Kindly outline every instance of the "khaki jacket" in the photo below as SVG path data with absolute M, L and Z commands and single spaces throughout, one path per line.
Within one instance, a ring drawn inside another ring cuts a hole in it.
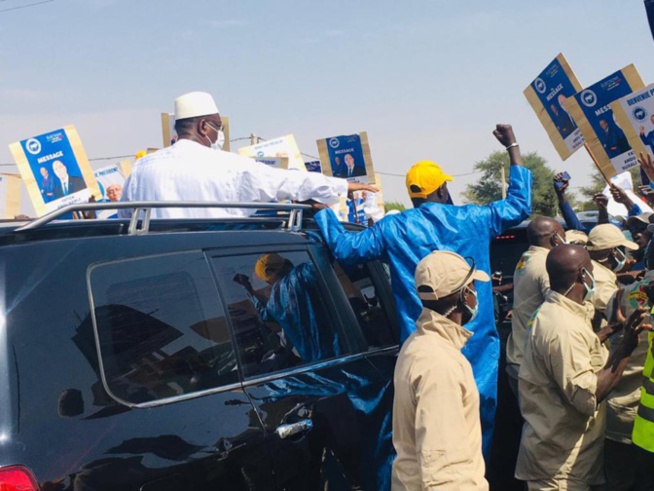
M 405 342 L 400 352 L 394 374 L 395 394 L 393 408 L 393 443 L 397 452 L 392 474 L 392 491 L 437 489 L 444 491 L 488 491 L 488 484 L 484 477 L 485 467 L 482 452 L 482 438 L 479 407 L 479 396 L 470 364 L 460 352 L 472 333 L 437 313 L 425 309 L 417 322 L 417 329 Z
M 528 250 L 523 254 L 516 268 L 513 279 L 514 289 L 514 297 L 512 315 L 512 331 L 507 341 L 506 350 L 508 364 L 517 365 L 521 364 L 525 336 L 529 322 L 535 311 L 541 306 L 550 287 L 548 274 L 546 270 L 546 260 L 549 250 L 538 246 L 530 246 Z
M 606 423 L 606 438 L 623 443 L 631 443 L 632 432 L 641 394 L 641 387 L 643 383 L 643 371 L 649 348 L 647 335 L 641 334 L 639 344 L 630 357 L 622 377 L 616 386 L 606 399 L 607 404 Z M 648 306 L 648 300 L 644 290 L 645 286 L 654 280 L 654 271 L 648 271 L 643 279 L 625 287 L 620 297 L 620 308 L 627 318 L 640 306 Z M 611 350 L 615 350 L 620 345 L 623 333 L 619 332 L 610 339 Z
M 595 308 L 587 301 L 583 306 L 551 290 L 545 302 L 535 316 L 526 339 L 523 363 L 520 368 L 519 377 L 520 409 L 525 422 L 523 429 L 515 477 L 527 481 L 546 479 L 573 479 L 593 485 L 603 483 L 602 457 L 605 423 L 603 403 L 598 406 L 596 398 L 597 374 L 605 365 L 609 355 L 590 326 Z

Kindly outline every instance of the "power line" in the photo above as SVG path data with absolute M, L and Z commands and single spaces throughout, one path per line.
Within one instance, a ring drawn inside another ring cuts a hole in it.
M 23 9 L 40 5 L 53 2 L 56 0 L 44 0 L 42 1 L 26 5 L 18 6 L 6 9 L 0 10 L 0 13 L 6 12 Z

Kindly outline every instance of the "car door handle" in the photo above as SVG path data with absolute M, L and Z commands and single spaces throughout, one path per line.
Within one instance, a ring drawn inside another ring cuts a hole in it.
M 292 436 L 312 429 L 313 425 L 312 421 L 309 419 L 304 419 L 292 424 L 283 424 L 277 427 L 275 432 L 280 439 L 285 439 Z

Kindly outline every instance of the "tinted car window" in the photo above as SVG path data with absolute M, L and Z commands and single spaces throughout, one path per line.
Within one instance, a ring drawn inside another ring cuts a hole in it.
M 93 267 L 90 278 L 94 307 L 95 326 L 99 341 L 103 370 L 109 392 L 120 400 L 132 403 L 142 403 L 204 390 L 238 381 L 234 352 L 227 323 L 210 269 L 203 254 L 196 252 L 120 261 Z
M 341 265 L 335 261 L 334 269 L 351 306 L 367 342 L 369 348 L 376 348 L 390 346 L 395 344 L 391 323 L 381 303 L 381 298 L 372 279 L 367 265 Z
M 274 253 L 219 257 L 213 258 L 213 263 L 221 290 L 225 295 L 245 376 L 268 373 L 298 365 L 314 363 L 346 354 L 346 349 L 325 299 L 323 285 L 314 262 L 306 252 L 274 252 Z

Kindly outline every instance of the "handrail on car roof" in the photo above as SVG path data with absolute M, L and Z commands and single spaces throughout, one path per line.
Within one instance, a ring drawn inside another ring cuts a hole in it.
M 128 235 L 140 235 L 148 233 L 152 209 L 159 208 L 237 208 L 276 211 L 290 211 L 289 217 L 285 228 L 292 231 L 300 231 L 302 226 L 303 210 L 312 209 L 310 205 L 282 203 L 223 202 L 169 201 L 132 201 L 130 202 L 77 203 L 60 208 L 15 230 L 17 232 L 38 229 L 64 215 L 78 211 L 126 209 L 132 209 L 132 214 L 128 230 Z

